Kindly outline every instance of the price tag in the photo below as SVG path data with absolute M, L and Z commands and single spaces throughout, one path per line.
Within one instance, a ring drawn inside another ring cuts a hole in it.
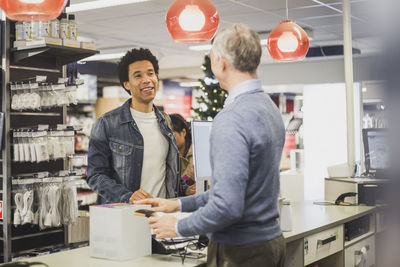
M 3 205 L 3 201 L 0 201 L 0 219 L 3 219 L 3 210 L 2 209 Z

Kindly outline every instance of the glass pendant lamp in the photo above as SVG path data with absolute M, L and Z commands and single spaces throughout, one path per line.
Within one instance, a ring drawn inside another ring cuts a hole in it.
M 309 39 L 306 33 L 300 26 L 296 24 L 294 20 L 288 20 L 288 5 L 286 0 L 286 20 L 280 22 L 280 24 L 269 34 L 267 46 L 270 54 L 273 59 L 277 61 L 298 61 L 304 59 L 308 51 L 309 47 Z
M 6 14 L 9 19 L 19 21 L 43 21 L 52 20 L 58 17 L 67 4 L 68 0 L 0 0 L 0 7 Z
M 205 42 L 211 40 L 217 31 L 219 23 L 219 15 L 217 9 L 210 0 L 175 0 L 171 6 L 170 6 L 166 15 L 166 22 L 168 30 L 171 36 L 175 41 L 185 43 L 196 43 Z

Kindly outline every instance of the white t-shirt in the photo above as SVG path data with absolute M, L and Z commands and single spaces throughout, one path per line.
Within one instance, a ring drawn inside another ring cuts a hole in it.
M 141 181 L 140 189 L 142 188 L 148 192 L 154 197 L 158 197 L 165 198 L 166 196 L 165 178 L 166 172 L 166 161 L 169 144 L 167 140 L 161 132 L 154 110 L 149 113 L 140 112 L 131 108 L 131 113 L 143 137 L 144 153 L 142 168 Z

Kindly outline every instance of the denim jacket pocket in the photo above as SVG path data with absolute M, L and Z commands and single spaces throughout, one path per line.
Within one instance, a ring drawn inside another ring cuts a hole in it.
M 125 142 L 113 139 L 110 139 L 109 145 L 112 152 L 112 155 L 113 165 L 120 179 L 120 182 L 125 184 L 126 177 L 127 171 L 127 163 L 133 153 L 132 153 L 134 149 L 133 146 L 126 143 Z

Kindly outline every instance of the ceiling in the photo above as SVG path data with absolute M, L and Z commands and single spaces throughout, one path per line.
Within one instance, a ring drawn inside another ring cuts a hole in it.
M 94 39 L 98 48 L 102 54 L 124 52 L 134 47 L 148 47 L 159 57 L 161 71 L 165 69 L 201 66 L 205 51 L 196 52 L 188 49 L 188 45 L 174 42 L 168 32 L 165 22 L 166 12 L 174 0 L 152 0 L 152 1 L 106 8 L 77 12 L 78 34 L 82 37 Z M 337 44 L 343 44 L 342 5 L 342 0 L 288 0 L 289 18 L 295 20 L 302 27 L 310 28 L 313 34 L 310 46 Z M 239 22 L 246 24 L 258 32 L 271 31 L 281 20 L 285 19 L 285 0 L 212 0 L 220 15 L 220 29 L 230 24 Z M 379 48 L 377 39 L 372 33 L 376 32 L 371 14 L 375 14 L 374 0 L 351 0 L 353 46 L 360 49 L 362 54 L 375 53 Z M 262 60 L 262 64 L 273 63 L 265 47 Z M 90 0 L 71 0 L 72 5 Z M 261 35 L 261 38 L 267 38 L 267 35 Z

